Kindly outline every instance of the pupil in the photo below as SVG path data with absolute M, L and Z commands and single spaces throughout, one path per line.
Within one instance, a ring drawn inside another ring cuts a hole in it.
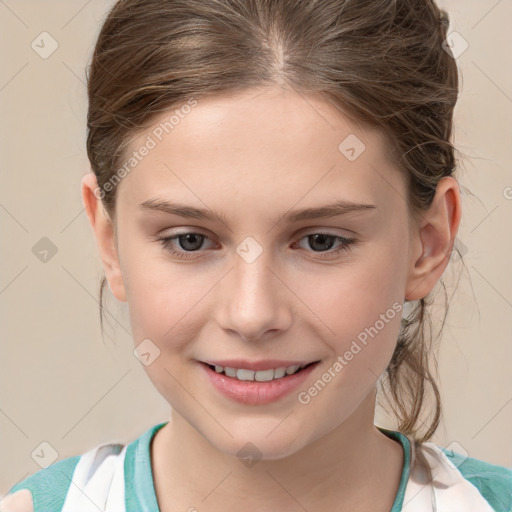
M 319 242 L 320 247 L 318 250 L 322 251 L 327 250 L 332 248 L 334 242 L 333 241 L 333 237 L 330 235 L 318 234 L 314 234 L 316 235 L 310 235 L 309 237 L 311 246 L 314 250 L 315 249 L 315 245 L 319 239 L 320 240 L 320 244 Z M 331 243 L 326 243 L 325 241 L 330 239 Z
M 201 245 L 202 241 L 201 237 L 204 235 L 190 234 L 184 234 L 186 235 L 181 235 L 179 239 L 182 249 L 193 251 L 199 249 Z M 191 241 L 192 238 L 192 247 L 188 246 L 187 248 L 187 246 Z M 194 238 L 196 241 L 196 247 L 194 247 Z M 197 240 L 199 240 L 199 244 L 197 244 Z M 185 241 L 184 245 L 183 241 Z

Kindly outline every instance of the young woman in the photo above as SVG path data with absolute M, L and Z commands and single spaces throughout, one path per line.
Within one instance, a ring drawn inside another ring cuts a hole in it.
M 14 486 L 4 502 L 5 510 L 213 512 L 249 511 L 454 512 L 510 512 L 512 508 L 512 471 L 429 443 L 440 421 L 439 392 L 428 364 L 433 339 L 426 332 L 428 298 L 449 262 L 462 214 L 452 142 L 452 118 L 458 92 L 457 66 L 445 45 L 448 17 L 430 0 L 121 0 L 108 15 L 98 39 L 88 77 L 89 108 L 87 148 L 92 170 L 82 181 L 82 196 L 105 270 L 104 285 L 129 308 L 135 351 L 156 388 L 173 408 L 170 420 L 152 427 L 128 445 L 106 444 L 53 464 Z M 384 393 L 397 417 L 397 431 L 373 424 L 378 388 Z

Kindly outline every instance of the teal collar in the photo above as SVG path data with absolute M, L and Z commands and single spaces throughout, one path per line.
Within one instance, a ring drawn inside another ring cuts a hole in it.
M 402 511 L 405 492 L 410 472 L 410 440 L 403 434 L 399 432 L 377 427 L 379 431 L 386 435 L 392 439 L 398 441 L 402 446 L 404 454 L 404 461 L 398 490 L 392 507 L 391 512 L 398 512 Z

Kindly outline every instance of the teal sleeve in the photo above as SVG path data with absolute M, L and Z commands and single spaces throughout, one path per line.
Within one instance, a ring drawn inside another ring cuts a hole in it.
M 40 470 L 12 487 L 7 494 L 11 494 L 22 489 L 27 489 L 31 491 L 33 497 L 34 507 L 34 512 L 61 512 L 72 478 L 73 473 L 80 456 L 74 456 L 55 462 L 47 468 Z
M 453 451 L 443 449 L 443 451 L 449 459 L 459 470 L 466 480 L 470 481 L 496 512 L 512 512 L 512 470 L 502 466 L 494 465 L 478 459 L 467 457 Z

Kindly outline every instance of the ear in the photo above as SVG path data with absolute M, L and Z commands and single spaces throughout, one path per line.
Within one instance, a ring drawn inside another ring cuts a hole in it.
M 458 182 L 452 177 L 444 177 L 438 183 L 435 196 L 429 209 L 421 214 L 419 225 L 415 226 L 413 236 L 411 240 L 411 257 L 405 296 L 406 300 L 417 300 L 425 297 L 434 287 L 442 275 L 449 261 L 461 219 L 461 202 Z
M 110 290 L 117 299 L 122 302 L 126 302 L 126 293 L 119 261 L 117 245 L 116 243 L 114 226 L 107 213 L 101 201 L 96 177 L 94 173 L 90 172 L 82 178 L 81 187 L 82 200 L 90 223 L 93 229 Z

